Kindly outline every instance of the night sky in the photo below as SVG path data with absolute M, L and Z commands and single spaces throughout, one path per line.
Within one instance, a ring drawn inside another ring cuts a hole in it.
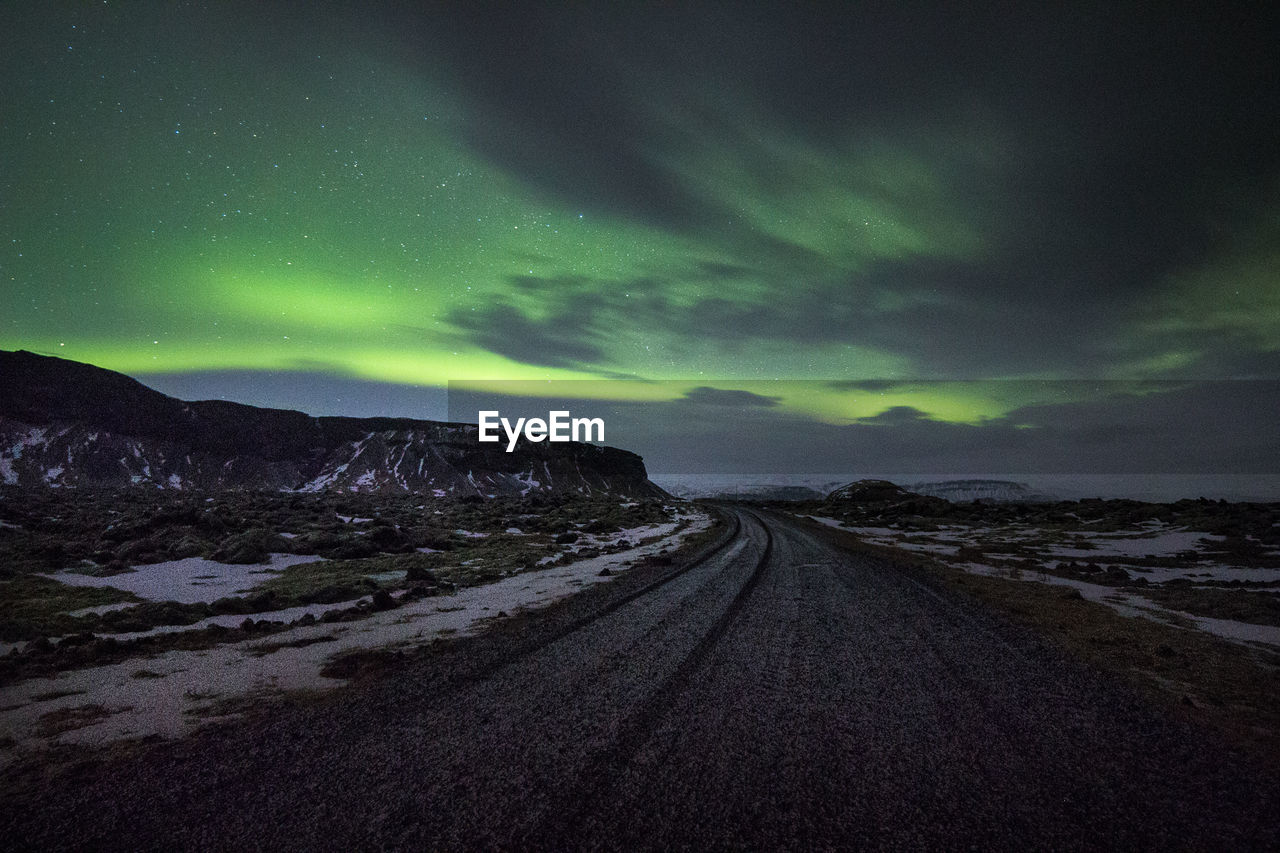
M 629 378 L 682 383 L 615 383 L 602 394 L 671 412 L 749 410 L 796 434 L 897 436 L 878 445 L 909 454 L 921 429 L 976 464 L 996 446 L 979 437 L 1060 429 L 1038 453 L 1085 445 L 1102 431 L 1119 459 L 1136 445 L 1185 455 L 1188 430 L 1229 430 L 1245 444 L 1203 465 L 1274 471 L 1280 350 L 1280 56 L 1267 5 L 1085 4 L 899 4 L 810 7 L 806 4 L 437 4 L 147 3 L 11 3 L 0 38 L 5 93 L 0 126 L 0 347 L 54 354 L 121 371 L 183 398 L 222 397 L 325 414 L 444 416 L 448 381 Z M 812 380 L 768 390 L 735 380 Z M 736 388 L 766 401 L 706 395 Z

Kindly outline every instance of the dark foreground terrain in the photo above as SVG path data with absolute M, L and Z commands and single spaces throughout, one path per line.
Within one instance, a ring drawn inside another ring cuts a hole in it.
M 0 834 L 10 848 L 162 849 L 475 849 L 690 848 L 1273 849 L 1280 844 L 1280 790 L 1273 770 L 1156 711 L 1122 688 L 922 578 L 830 543 L 825 534 L 765 512 L 730 509 L 727 533 L 696 562 L 638 570 L 543 614 L 405 665 L 332 699 L 249 724 L 227 727 L 47 782 L 30 780 L 5 795 Z

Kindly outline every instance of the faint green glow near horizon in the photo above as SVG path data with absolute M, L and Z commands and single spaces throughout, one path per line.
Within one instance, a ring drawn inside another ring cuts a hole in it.
M 588 380 L 541 377 L 536 381 L 475 379 L 450 381 L 448 389 L 479 398 L 569 401 L 603 401 L 669 403 L 695 396 L 699 389 L 746 393 L 759 398 L 759 407 L 784 415 L 793 415 L 837 426 L 868 421 L 893 410 L 910 408 L 922 419 L 974 426 L 1000 419 L 1022 408 L 1094 401 L 1100 398 L 1158 393 L 1170 387 L 1140 383 L 1018 380 L 1006 381 L 947 381 L 886 383 L 882 389 L 872 382 L 864 388 L 852 388 L 840 380 L 798 379 L 767 380 L 690 379 L 651 381 L 621 380 Z

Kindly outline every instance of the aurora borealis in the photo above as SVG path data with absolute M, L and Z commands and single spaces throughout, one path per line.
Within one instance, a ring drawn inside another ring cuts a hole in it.
M 442 388 L 456 380 L 608 379 L 689 380 L 665 399 L 680 401 L 694 388 L 768 379 L 813 380 L 803 393 L 765 407 L 814 424 L 929 423 L 1036 429 L 1030 411 L 1074 405 L 1115 412 L 1137 399 L 1215 400 L 1222 380 L 1280 380 L 1280 66 L 1263 6 L 1067 5 L 1061 8 L 911 4 L 818 8 L 782 4 L 600 5 L 343 4 L 109 2 L 15 4 L 6 11 L 0 189 L 0 349 L 28 349 L 117 369 L 184 398 L 220 396 L 326 414 L 444 416 Z M 1255 418 L 1229 407 L 1243 435 L 1274 435 L 1275 398 L 1264 395 Z M 646 400 L 642 385 L 612 387 L 632 402 Z

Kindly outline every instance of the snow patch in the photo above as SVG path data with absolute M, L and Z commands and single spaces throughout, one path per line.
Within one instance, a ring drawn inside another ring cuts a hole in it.
M 71 586 L 94 587 L 109 587 L 130 592 L 146 600 L 186 603 L 211 602 L 219 598 L 233 596 L 253 587 L 289 566 L 322 560 L 314 555 L 276 554 L 270 555 L 270 564 L 226 564 L 198 557 L 138 566 L 132 572 L 104 577 L 97 577 L 64 571 L 44 576 Z

